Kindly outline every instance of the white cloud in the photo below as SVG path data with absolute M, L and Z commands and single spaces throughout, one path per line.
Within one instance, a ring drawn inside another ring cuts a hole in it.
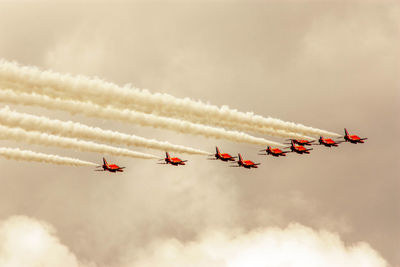
M 290 224 L 286 229 L 271 227 L 245 232 L 238 229 L 209 230 L 199 234 L 198 240 L 184 242 L 173 238 L 155 241 L 142 249 L 125 247 L 126 253 L 122 262 L 118 262 L 114 266 L 127 267 L 141 266 L 164 267 L 175 266 L 240 267 L 244 266 L 259 267 L 315 267 L 319 266 L 330 267 L 359 267 L 388 267 L 387 263 L 369 244 L 361 242 L 349 245 L 344 244 L 337 234 L 323 230 L 317 231 L 299 224 Z M 29 266 L 34 267 L 74 267 L 95 266 L 95 263 L 82 263 L 57 237 L 53 228 L 46 223 L 24 216 L 13 216 L 4 221 L 0 222 L 0 266 L 9 267 Z
M 197 241 L 184 243 L 174 239 L 165 240 L 153 243 L 149 248 L 138 251 L 126 266 L 161 266 L 165 267 L 172 266 L 200 266 L 255 267 L 261 266 L 266 267 L 315 267 L 319 266 L 330 267 L 351 267 L 379 267 L 388 266 L 384 259 L 366 243 L 359 243 L 346 246 L 337 234 L 325 231 L 316 231 L 310 228 L 297 224 L 292 224 L 284 229 L 270 227 L 246 233 L 235 231 L 230 233 L 226 232 L 209 232 L 202 235 Z
M 23 266 L 36 267 L 83 267 L 83 266 L 65 245 L 61 244 L 57 237 L 54 234 L 53 228 L 47 224 L 24 216 L 13 216 L 4 221 L 0 222 L 0 266 L 5 267 L 19 267 Z

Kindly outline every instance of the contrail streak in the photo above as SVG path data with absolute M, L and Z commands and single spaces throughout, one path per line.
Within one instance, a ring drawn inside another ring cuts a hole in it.
M 120 121 L 128 123 L 138 124 L 142 126 L 148 126 L 156 128 L 161 128 L 175 131 L 180 133 L 198 135 L 220 139 L 224 139 L 240 143 L 246 143 L 262 145 L 281 146 L 285 146 L 283 144 L 267 140 L 263 138 L 255 137 L 242 132 L 230 131 L 223 129 L 189 122 L 171 118 L 167 118 L 126 109 L 119 109 L 108 106 L 102 106 L 88 102 L 82 102 L 71 100 L 66 100 L 35 94 L 19 93 L 9 90 L 0 90 L 0 101 L 6 103 L 37 106 L 49 109 L 63 110 L 75 114 L 82 114 L 88 116 Z
M 4 139 L 13 140 L 21 142 L 26 142 L 31 144 L 35 144 L 65 148 L 70 149 L 76 149 L 82 151 L 96 152 L 103 154 L 110 154 L 119 156 L 123 156 L 136 158 L 149 159 L 157 159 L 161 158 L 153 155 L 137 152 L 122 148 L 119 148 L 102 144 L 98 144 L 93 142 L 87 141 L 78 140 L 73 138 L 62 137 L 33 131 L 27 131 L 20 128 L 12 128 L 0 125 L 0 139 Z
M 68 122 L 52 119 L 42 116 L 37 116 L 29 114 L 16 112 L 11 110 L 7 107 L 0 109 L 0 125 L 11 127 L 18 127 L 30 131 L 46 132 L 52 134 L 82 139 L 88 139 L 131 146 L 137 146 L 166 151 L 170 151 L 193 154 L 206 155 L 211 154 L 208 152 L 183 146 L 172 144 L 168 142 L 163 142 L 152 139 L 147 139 L 139 136 L 131 135 L 109 130 L 105 130 L 97 127 L 91 127 L 80 123 L 69 121 Z
M 288 132 L 295 132 L 302 135 L 325 136 L 339 136 L 338 134 L 331 132 L 269 117 L 268 118 L 248 112 L 247 113 L 232 109 L 227 106 L 220 107 L 187 98 L 181 99 L 167 94 L 157 93 L 152 93 L 147 90 L 141 90 L 128 85 L 121 87 L 109 82 L 106 82 L 97 78 L 93 79 L 82 76 L 73 76 L 66 74 L 61 74 L 50 71 L 42 71 L 35 67 L 22 67 L 15 63 L 4 61 L 0 61 L 0 82 L 5 86 L 11 86 L 16 89 L 28 92 L 34 92 L 54 97 L 70 98 L 75 100 L 95 102 L 100 105 L 112 105 L 121 108 L 125 108 L 132 109 L 143 112 L 184 119 L 195 123 L 208 124 L 244 131 L 249 129 L 256 133 L 276 135 L 278 133 L 268 129 L 282 130 Z M 112 95 L 112 101 L 109 100 Z
M 0 147 L 0 156 L 8 159 L 17 160 L 31 161 L 49 163 L 54 164 L 74 166 L 96 166 L 97 164 L 90 162 L 80 160 L 75 158 L 63 157 L 56 155 L 40 153 L 27 150 L 21 150 L 17 148 L 8 148 Z

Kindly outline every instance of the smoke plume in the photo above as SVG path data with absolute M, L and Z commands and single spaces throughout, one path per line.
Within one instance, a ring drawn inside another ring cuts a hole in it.
M 20 142 L 26 142 L 32 144 L 36 144 L 48 146 L 52 146 L 70 149 L 76 149 L 81 151 L 98 152 L 96 153 L 107 154 L 129 157 L 147 159 L 158 159 L 159 157 L 149 154 L 137 152 L 122 148 L 119 148 L 107 145 L 94 143 L 94 142 L 78 140 L 73 138 L 62 137 L 33 131 L 27 131 L 20 128 L 12 128 L 0 125 L 0 139 L 5 139 L 12 140 Z
M 55 155 L 40 153 L 27 150 L 21 150 L 17 148 L 8 148 L 0 147 L 0 156 L 12 160 L 17 160 L 30 161 L 46 163 L 74 166 L 96 166 L 97 164 L 90 162 L 84 161 L 77 159 Z
M 18 93 L 11 90 L 0 90 L 0 101 L 6 103 L 38 106 L 43 108 L 67 111 L 73 114 L 78 114 L 112 120 L 116 120 L 128 123 L 138 124 L 142 126 L 147 126 L 166 129 L 186 134 L 198 135 L 211 138 L 224 139 L 240 143 L 246 143 L 262 145 L 279 146 L 285 146 L 283 144 L 252 136 L 245 133 L 233 131 L 228 131 L 224 129 L 189 122 L 171 118 L 167 118 L 126 109 L 123 110 L 108 106 L 102 106 L 88 102 L 83 102 L 71 100 L 65 100 L 57 98 L 53 98 L 43 95 L 22 93 Z
M 0 124 L 10 127 L 18 127 L 26 130 L 42 132 L 81 139 L 87 139 L 131 146 L 136 146 L 166 151 L 170 151 L 193 154 L 205 155 L 209 154 L 208 152 L 192 148 L 155 140 L 109 130 L 105 130 L 97 127 L 92 127 L 76 122 L 69 121 L 67 122 L 49 118 L 42 116 L 37 116 L 29 114 L 16 112 L 11 110 L 7 107 L 2 108 L 4 109 L 0 109 Z
M 152 93 L 147 90 L 141 90 L 128 85 L 120 87 L 112 83 L 101 80 L 97 78 L 93 79 L 83 76 L 74 76 L 47 71 L 42 71 L 35 67 L 22 67 L 15 63 L 4 61 L 0 61 L 0 83 L 3 87 L 9 87 L 27 92 L 34 92 L 47 95 L 51 97 L 57 97 L 68 98 L 80 101 L 90 101 L 100 105 L 111 105 L 120 108 L 124 108 L 165 116 L 183 119 L 196 123 L 209 124 L 241 131 L 251 130 L 252 132 L 265 134 L 266 133 L 279 134 L 273 130 L 282 130 L 286 132 L 294 132 L 302 135 L 325 136 L 339 136 L 338 134 L 331 132 L 269 117 L 268 118 L 248 112 L 243 112 L 224 106 L 220 107 L 187 98 L 181 99 L 168 94 Z M 111 95 L 113 101 L 109 100 Z

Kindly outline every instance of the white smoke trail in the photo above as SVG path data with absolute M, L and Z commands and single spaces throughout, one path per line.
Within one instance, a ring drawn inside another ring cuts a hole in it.
M 78 140 L 73 138 L 62 137 L 33 131 L 26 131 L 20 128 L 12 128 L 0 125 L 0 139 L 11 139 L 16 141 L 25 142 L 32 144 L 36 144 L 50 146 L 72 149 L 77 149 L 81 151 L 97 152 L 103 154 L 109 154 L 136 158 L 149 159 L 158 159 L 161 158 L 153 155 L 137 152 L 122 148 L 119 148 L 102 144 L 98 144 L 93 142 L 87 141 Z
M 80 160 L 75 158 L 63 157 L 57 155 L 47 154 L 35 152 L 28 150 L 21 150 L 17 148 L 8 148 L 0 147 L 0 156 L 8 159 L 15 160 L 31 161 L 47 163 L 63 165 L 76 166 L 94 166 L 99 165 L 94 163 Z
M 12 85 L 13 88 L 27 92 L 34 92 L 47 95 L 53 97 L 65 97 L 81 101 L 91 101 L 101 105 L 113 105 L 122 108 L 134 109 L 143 112 L 184 119 L 192 122 L 204 124 L 210 124 L 227 128 L 231 128 L 242 131 L 249 130 L 253 132 L 264 134 L 278 134 L 271 129 L 298 133 L 302 135 L 325 136 L 339 136 L 338 134 L 331 132 L 269 117 L 267 118 L 249 112 L 245 113 L 225 106 L 220 107 L 187 98 L 182 99 L 166 94 L 156 93 L 152 93 L 146 90 L 142 90 L 128 86 L 120 87 L 112 83 L 106 82 L 97 78 L 93 79 L 82 76 L 73 76 L 66 74 L 61 74 L 50 71 L 42 71 L 35 67 L 22 67 L 15 63 L 4 61 L 0 61 L 0 84 L 6 87 Z M 112 101 L 109 100 L 112 95 Z
M 175 131 L 180 133 L 191 134 L 220 139 L 224 139 L 236 142 L 262 145 L 279 146 L 285 146 L 283 144 L 252 136 L 245 133 L 233 131 L 228 131 L 224 129 L 189 122 L 171 118 L 167 118 L 149 114 L 134 111 L 126 109 L 118 109 L 113 107 L 97 105 L 89 102 L 82 102 L 71 100 L 64 100 L 36 94 L 17 93 L 10 90 L 0 90 L 0 101 L 6 103 L 25 105 L 32 105 L 50 109 L 62 110 L 67 111 L 73 114 L 82 114 L 88 116 L 120 121 L 128 123 L 138 124 L 142 126 L 148 126 L 156 128 L 161 128 Z
M 152 139 L 147 139 L 139 136 L 131 135 L 109 130 L 105 130 L 97 127 L 92 127 L 79 123 L 70 121 L 66 122 L 52 119 L 42 116 L 37 116 L 29 114 L 16 112 L 11 110 L 6 106 L 0 110 L 0 125 L 11 127 L 18 127 L 26 130 L 44 132 L 52 134 L 82 139 L 87 139 L 120 144 L 131 146 L 137 146 L 167 151 L 193 154 L 206 155 L 211 153 L 204 151 L 188 147 L 172 144 L 168 142 L 163 142 Z

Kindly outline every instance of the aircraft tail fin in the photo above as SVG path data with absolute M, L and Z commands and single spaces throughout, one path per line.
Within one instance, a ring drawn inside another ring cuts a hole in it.
M 166 158 L 169 159 L 170 157 L 168 152 L 166 152 Z
M 241 162 L 242 161 L 242 157 L 240 153 L 238 153 L 239 161 Z
M 216 148 L 216 153 L 219 154 L 220 154 L 219 148 L 217 146 Z
M 346 128 L 344 128 L 345 134 L 345 136 L 349 136 L 348 132 Z
M 103 156 L 103 164 L 107 166 L 108 164 L 105 158 Z

